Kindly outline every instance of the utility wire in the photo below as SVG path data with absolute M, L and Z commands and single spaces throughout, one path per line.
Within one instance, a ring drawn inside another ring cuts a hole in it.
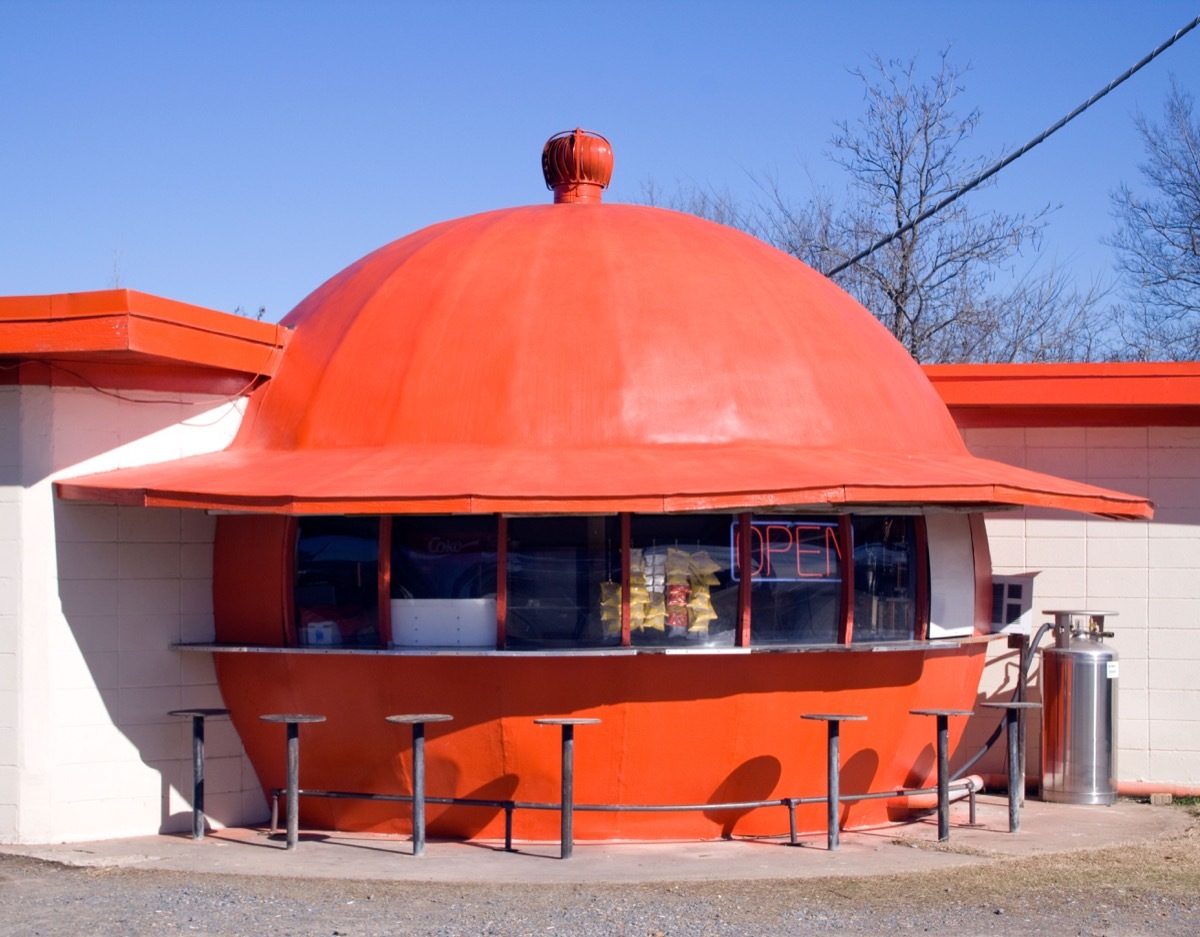
M 1196 17 L 1137 63 L 1052 126 L 992 166 L 950 195 L 860 253 L 830 270 L 826 276 L 832 277 L 869 256 L 877 250 L 913 228 L 979 185 L 1056 132 L 1134 74 L 1200 24 L 1200 17 Z

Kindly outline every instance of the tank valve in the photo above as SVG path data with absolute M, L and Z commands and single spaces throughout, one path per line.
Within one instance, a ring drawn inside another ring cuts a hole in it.
M 1118 614 L 1114 611 L 1046 610 L 1044 614 L 1054 615 L 1053 631 L 1056 648 L 1063 650 L 1070 649 L 1072 639 L 1085 637 L 1098 642 L 1114 636 L 1113 632 L 1104 630 L 1105 617 Z M 1086 619 L 1086 631 L 1083 623 Z
M 1106 638 L 1114 637 L 1114 632 L 1104 630 L 1104 614 L 1091 614 L 1088 619 L 1088 637 L 1094 640 L 1102 640 Z

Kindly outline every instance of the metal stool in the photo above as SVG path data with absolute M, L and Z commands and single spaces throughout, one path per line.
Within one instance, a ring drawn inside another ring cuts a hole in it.
M 1040 703 L 1025 701 L 1010 701 L 1006 702 L 986 702 L 981 705 L 985 707 L 1005 710 L 1005 718 L 1008 748 L 1008 790 L 1009 832 L 1018 832 L 1020 827 L 1019 808 L 1024 786 L 1024 778 L 1020 769 L 1020 754 L 1018 744 L 1018 721 L 1021 711 L 1042 708 Z
M 948 789 L 949 783 L 948 718 L 952 716 L 965 717 L 973 715 L 973 710 L 951 709 L 914 709 L 909 712 L 914 715 L 936 716 L 937 731 L 938 842 L 949 841 L 949 808 Z
M 285 723 L 287 727 L 287 821 L 286 850 L 294 850 L 298 841 L 298 808 L 299 738 L 299 725 L 303 723 L 321 723 L 327 718 L 323 715 L 307 714 L 270 714 L 260 716 L 261 720 L 268 722 Z
M 452 721 L 453 717 L 447 714 L 426 714 L 398 714 L 385 717 L 388 722 L 399 724 L 409 724 L 412 728 L 412 748 L 413 754 L 412 773 L 413 821 L 413 856 L 420 856 L 424 854 L 425 842 L 425 781 L 424 746 L 425 726 L 428 723 Z
M 561 726 L 562 734 L 561 807 L 560 859 L 571 858 L 573 846 L 573 766 L 574 726 L 598 724 L 602 721 L 597 718 L 575 717 L 548 718 L 535 718 L 535 724 Z
M 193 815 L 192 828 L 192 839 L 199 840 L 203 839 L 205 829 L 204 810 L 204 721 L 206 717 L 228 716 L 229 710 L 221 708 L 195 708 L 169 711 L 168 715 L 192 718 L 192 750 L 193 784 L 192 811 Z
M 827 759 L 827 847 L 831 852 L 839 849 L 839 806 L 840 802 L 839 753 L 840 723 L 844 721 L 866 721 L 866 715 L 850 714 L 809 713 L 803 714 L 801 718 L 826 722 L 828 731 Z

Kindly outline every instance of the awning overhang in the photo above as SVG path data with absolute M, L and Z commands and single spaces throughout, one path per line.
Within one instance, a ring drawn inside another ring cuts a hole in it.
M 108 389 L 142 389 L 234 395 L 246 393 L 277 373 L 290 333 L 285 327 L 126 289 L 114 289 L 76 293 L 0 297 L 0 383 L 55 386 L 86 386 Z
M 1122 519 L 1150 519 L 1154 509 L 1147 499 L 963 454 L 912 455 L 745 443 L 709 445 L 669 444 L 582 450 L 458 445 L 282 450 L 237 447 L 175 461 L 63 479 L 55 483 L 59 496 L 67 500 L 254 513 L 305 514 L 430 513 L 576 513 L 843 509 L 868 505 L 987 510 L 1031 505 Z

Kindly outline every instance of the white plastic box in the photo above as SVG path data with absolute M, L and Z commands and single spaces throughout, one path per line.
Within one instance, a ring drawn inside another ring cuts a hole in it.
M 302 644 L 311 646 L 316 645 L 336 645 L 341 644 L 341 634 L 335 622 L 331 621 L 321 621 L 306 623 L 301 630 Z

